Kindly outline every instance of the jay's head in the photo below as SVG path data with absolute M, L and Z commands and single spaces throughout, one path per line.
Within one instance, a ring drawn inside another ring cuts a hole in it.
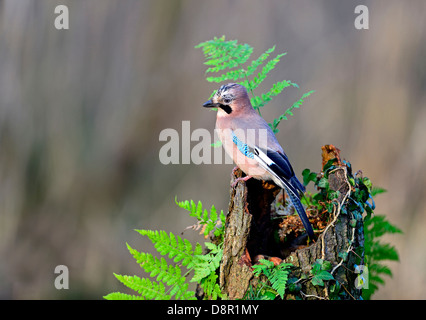
M 227 115 L 238 113 L 246 108 L 252 109 L 246 88 L 244 86 L 234 83 L 229 83 L 220 87 L 211 99 L 204 103 L 203 106 L 209 108 L 217 108 L 223 110 Z

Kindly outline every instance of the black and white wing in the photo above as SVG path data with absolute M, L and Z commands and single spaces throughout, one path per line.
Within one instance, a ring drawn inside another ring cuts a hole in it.
M 300 218 L 310 238 L 313 239 L 314 235 L 310 222 L 300 201 L 301 194 L 305 191 L 305 187 L 300 182 L 295 175 L 292 167 L 286 155 L 279 152 L 268 149 L 269 150 L 263 150 L 254 146 L 253 151 L 255 160 L 258 161 L 261 166 L 272 175 L 273 181 L 286 191 Z

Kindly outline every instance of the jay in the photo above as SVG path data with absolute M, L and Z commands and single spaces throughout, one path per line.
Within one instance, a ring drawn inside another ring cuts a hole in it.
M 286 191 L 302 222 L 310 238 L 314 240 L 314 234 L 300 199 L 306 189 L 296 177 L 289 160 L 266 121 L 255 111 L 251 104 L 246 88 L 236 83 L 230 83 L 219 88 L 211 99 L 202 105 L 207 108 L 217 108 L 216 130 L 226 152 L 246 175 L 246 177 L 237 179 L 236 183 L 242 180 L 246 181 L 251 178 L 262 180 L 271 181 Z

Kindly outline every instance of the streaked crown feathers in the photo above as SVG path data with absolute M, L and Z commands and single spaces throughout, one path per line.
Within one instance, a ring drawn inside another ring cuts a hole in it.
M 227 103 L 231 102 L 237 98 L 244 96 L 248 97 L 246 88 L 243 86 L 239 84 L 235 83 L 229 83 L 225 85 L 223 85 L 219 88 L 215 94 L 215 98 L 220 101 Z

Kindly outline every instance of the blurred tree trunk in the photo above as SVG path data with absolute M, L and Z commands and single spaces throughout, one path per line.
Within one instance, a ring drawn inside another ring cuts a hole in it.
M 345 167 L 342 165 L 329 174 L 330 189 L 341 191 L 338 200 L 339 204 L 335 206 L 334 216 L 329 217 L 329 224 L 322 231 L 314 243 L 306 244 L 306 237 L 299 237 L 290 244 L 276 241 L 276 235 L 279 219 L 271 219 L 271 206 L 280 190 L 274 185 L 250 178 L 247 182 L 241 181 L 230 189 L 230 198 L 222 261 L 220 267 L 220 285 L 223 293 L 227 295 L 229 299 L 242 299 L 250 287 L 255 288 L 261 281 L 253 276 L 252 267 L 259 259 L 265 257 L 277 264 L 284 262 L 293 264 L 297 269 L 290 274 L 300 279 L 304 274 L 305 280 L 300 282 L 299 297 L 309 299 L 329 299 L 328 283 L 323 287 L 313 285 L 309 279 L 312 266 L 318 258 L 329 261 L 332 266 L 331 272 L 340 285 L 340 289 L 343 293 L 340 298 L 353 299 L 359 299 L 362 291 L 355 288 L 355 280 L 358 274 L 354 273 L 355 260 L 361 256 L 347 253 L 352 252 L 360 252 L 363 260 L 363 251 L 364 239 L 361 221 L 353 228 L 349 216 L 340 213 L 340 208 L 349 192 L 350 186 L 347 181 Z M 323 166 L 328 160 L 339 156 L 338 149 L 323 146 Z M 236 170 L 233 175 L 231 183 L 244 174 L 240 170 Z M 294 299 L 296 295 L 287 293 L 284 299 Z M 342 256 L 348 257 L 344 262 Z

